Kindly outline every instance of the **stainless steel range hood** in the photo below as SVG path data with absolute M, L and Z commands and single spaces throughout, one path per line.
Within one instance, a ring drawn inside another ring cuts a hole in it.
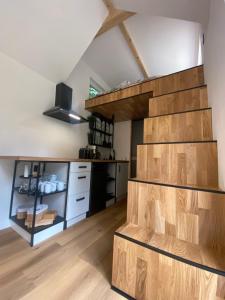
M 66 122 L 72 124 L 78 124 L 83 123 L 88 121 L 75 112 L 71 110 L 72 104 L 72 94 L 73 90 L 69 87 L 63 83 L 61 83 L 56 86 L 56 90 L 55 105 L 54 107 L 44 112 L 43 114 L 50 117 Z

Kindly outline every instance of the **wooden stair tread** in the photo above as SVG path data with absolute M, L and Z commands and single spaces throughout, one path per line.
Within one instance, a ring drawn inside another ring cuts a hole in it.
M 195 86 L 190 88 L 182 89 L 184 90 L 179 90 L 175 91 L 160 95 L 155 96 L 149 100 L 154 100 L 154 99 L 163 97 L 164 96 L 175 94 L 189 91 L 194 90 L 200 89 L 203 88 L 207 88 L 207 84 L 201 84 L 203 85 Z
M 208 107 L 208 101 L 207 86 L 203 86 L 193 87 L 188 89 L 182 90 L 173 91 L 173 92 L 162 95 L 156 96 L 149 99 L 149 118 L 157 115 L 162 115 L 172 113 L 178 113 L 183 111 L 187 111 L 199 109 L 203 109 Z
M 211 108 L 203 109 L 168 114 L 151 117 L 144 119 L 144 143 L 171 142 L 199 141 L 208 141 L 213 140 L 212 123 L 212 112 Z
M 195 112 L 208 110 L 212 110 L 212 107 L 204 107 L 206 108 L 201 108 L 183 111 L 175 112 L 168 113 L 159 115 L 155 115 L 147 117 L 146 119 L 152 119 L 161 117 L 165 117 L 173 115 L 177 115 L 190 113 Z
M 217 143 L 213 141 L 206 142 L 206 141 L 196 142 L 168 142 L 148 144 L 138 145 L 137 148 L 137 177 L 143 180 L 157 181 L 177 185 L 194 185 L 211 186 L 217 188 L 218 186 L 218 166 Z
M 197 185 L 176 185 L 167 183 L 163 183 L 158 180 L 153 181 L 149 180 L 143 180 L 137 177 L 133 177 L 135 178 L 129 178 L 129 181 L 144 183 L 149 184 L 165 186 L 170 187 L 181 189 L 188 189 L 197 191 L 208 192 L 212 193 L 225 194 L 225 191 L 218 187 L 205 186 Z
M 195 266 L 204 269 L 217 274 L 225 276 L 225 249 L 215 249 L 198 245 L 177 239 L 175 237 L 167 235 L 159 234 L 149 231 L 136 225 L 130 224 L 125 224 L 118 229 L 115 234 L 121 237 L 126 238 L 133 242 L 150 249 L 173 258 Z
M 217 143 L 217 140 L 215 140 L 209 139 L 211 140 L 199 141 L 200 140 L 194 141 L 174 141 L 158 142 L 151 142 L 139 144 L 136 146 L 151 145 L 155 145 L 172 144 L 199 144 L 206 143 L 204 144 L 211 143 Z

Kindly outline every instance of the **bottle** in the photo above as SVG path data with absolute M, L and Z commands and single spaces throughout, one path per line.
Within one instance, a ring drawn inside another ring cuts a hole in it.
M 24 168 L 24 177 L 27 178 L 29 177 L 29 165 L 25 165 Z

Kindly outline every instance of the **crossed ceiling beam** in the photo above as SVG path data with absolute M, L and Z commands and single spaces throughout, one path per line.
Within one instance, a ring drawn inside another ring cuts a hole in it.
M 96 36 L 97 37 L 113 28 L 113 27 L 118 26 L 119 26 L 121 32 L 127 43 L 129 48 L 133 55 L 136 62 L 144 77 L 144 78 L 148 78 L 149 76 L 147 71 L 139 54 L 138 53 L 137 49 L 124 23 L 124 21 L 128 19 L 130 17 L 136 14 L 137 13 L 126 11 L 120 10 L 115 8 L 112 2 L 112 0 L 103 0 L 103 1 L 107 8 L 109 12 L 108 16 L 107 17 L 102 26 L 98 32 Z

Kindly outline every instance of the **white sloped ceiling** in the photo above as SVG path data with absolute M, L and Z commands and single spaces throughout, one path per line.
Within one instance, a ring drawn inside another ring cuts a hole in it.
M 0 51 L 29 67 L 43 76 L 54 82 L 58 82 L 66 80 L 79 60 L 94 38 L 102 24 L 108 13 L 106 8 L 101 0 L 4 0 L 0 0 Z
M 83 60 L 100 76 L 105 80 L 110 87 L 114 88 L 122 82 L 127 80 L 132 82 L 139 79 L 143 79 L 143 76 L 139 69 L 127 44 L 118 27 L 115 27 L 108 32 L 101 35 L 94 40 L 83 56 Z
M 199 42 L 202 35 L 201 25 L 198 23 L 162 17 L 155 17 L 150 14 L 146 13 L 144 14 L 137 14 L 125 21 L 126 26 L 131 36 L 137 50 L 144 64 L 149 76 L 159 76 L 175 72 L 195 66 L 199 63 L 198 59 L 199 55 Z M 127 44 L 118 27 L 116 27 L 96 38 L 84 54 L 83 58 L 90 67 L 98 74 L 113 88 L 118 86 L 121 82 L 126 81 L 133 82 L 143 78 L 143 76 Z
M 118 8 L 135 12 L 140 13 L 148 13 L 154 16 L 160 16 L 185 20 L 196 22 L 198 22 L 203 25 L 204 28 L 206 28 L 208 22 L 210 1 L 208 0 L 137 0 L 113 0 L 114 5 Z

